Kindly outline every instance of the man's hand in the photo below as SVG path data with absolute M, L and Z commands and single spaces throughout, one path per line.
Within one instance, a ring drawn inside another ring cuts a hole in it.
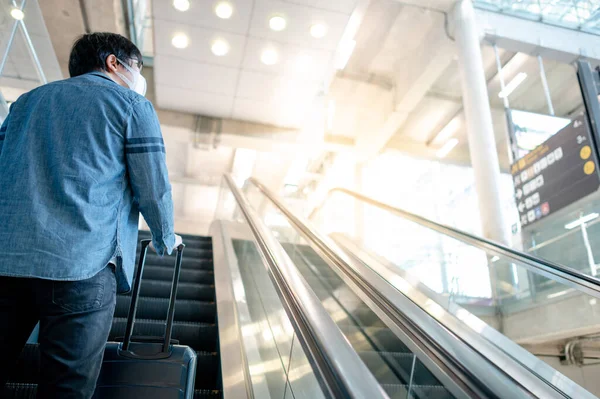
M 175 234 L 175 244 L 173 248 L 171 249 L 173 250 L 177 249 L 178 246 L 182 244 L 182 237 L 179 235 Z M 153 242 L 150 242 L 149 247 L 151 249 L 155 252 L 156 252 L 156 250 L 153 244 Z

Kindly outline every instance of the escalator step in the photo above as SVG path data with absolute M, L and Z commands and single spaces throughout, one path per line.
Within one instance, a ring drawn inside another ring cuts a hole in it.
M 217 379 L 219 374 L 220 362 L 219 354 L 216 352 L 197 352 L 197 364 L 195 386 L 197 388 L 214 390 L 219 386 Z
M 194 394 L 194 399 L 213 399 L 222 398 L 223 396 L 222 391 L 218 390 L 199 389 L 195 389 Z
M 422 362 L 418 361 L 415 364 L 415 368 L 413 380 L 413 383 L 422 386 L 429 386 L 438 385 L 439 383 L 437 379 L 425 366 Z
M 182 268 L 198 269 L 207 270 L 213 270 L 212 252 L 200 258 L 191 258 L 184 256 L 182 260 Z M 160 257 L 159 255 L 149 252 L 146 259 L 146 266 L 166 266 L 173 267 L 175 262 L 174 258 L 172 256 L 168 256 Z M 136 256 L 136 265 L 138 261 Z
M 205 284 L 209 285 L 214 283 L 214 274 L 212 271 L 208 270 L 186 269 L 182 268 L 179 281 L 182 283 L 188 283 Z M 149 280 L 153 280 L 172 281 L 174 269 L 173 265 L 168 266 L 148 266 L 144 268 L 143 275 L 144 281 Z
M 214 323 L 216 319 L 216 306 L 214 302 L 207 302 L 192 300 L 177 300 L 175 307 L 175 321 L 189 321 L 209 323 Z M 169 303 L 169 298 L 143 297 L 139 298 L 136 316 L 141 319 L 145 319 L 166 320 Z M 115 311 L 115 317 L 127 318 L 131 301 L 131 296 L 118 296 Z
M 193 248 L 186 247 L 184 250 L 184 257 L 190 259 L 207 258 L 212 256 L 212 252 L 213 248 L 211 243 L 206 244 L 201 247 Z M 152 255 L 156 257 L 161 257 L 152 250 L 148 249 L 147 256 Z M 139 256 L 140 251 L 142 246 L 138 246 L 136 249 L 136 256 Z M 172 257 L 175 253 L 174 251 L 170 256 L 166 254 L 162 257 Z
M 15 383 L 10 382 L 5 385 L 3 390 L 3 394 L 1 397 L 5 399 L 35 399 L 37 390 L 37 384 Z
M 414 355 L 410 353 L 403 353 L 381 352 L 370 351 L 368 352 L 359 352 L 359 355 L 365 364 L 374 375 L 380 384 L 405 384 L 409 383 L 413 364 Z
M 410 399 L 454 399 L 454 398 L 447 389 L 439 385 L 412 385 Z M 406 398 L 409 387 L 408 385 L 390 384 L 381 385 L 391 399 L 399 398 Z
M 379 351 L 383 352 L 406 353 L 411 353 L 409 349 L 402 342 L 389 328 L 377 327 L 361 327 L 341 325 L 339 327 L 350 342 L 354 349 L 360 352 Z
M 37 383 L 39 378 L 40 364 L 39 344 L 26 344 L 23 349 L 9 377 L 9 381 L 17 383 Z
M 217 328 L 215 324 L 184 322 L 175 322 L 173 325 L 173 339 L 179 340 L 181 345 L 186 345 L 197 351 L 213 352 L 217 351 Z M 141 319 L 136 319 L 133 335 L 142 336 L 164 336 L 165 321 Z M 118 338 L 124 336 L 127 318 L 114 318 L 109 336 L 109 340 L 114 341 Z
M 215 289 L 213 285 L 203 285 L 192 283 L 178 283 L 177 299 L 185 299 L 207 301 L 215 301 Z M 148 297 L 169 298 L 172 286 L 171 281 L 164 281 L 144 279 L 141 285 L 140 295 Z

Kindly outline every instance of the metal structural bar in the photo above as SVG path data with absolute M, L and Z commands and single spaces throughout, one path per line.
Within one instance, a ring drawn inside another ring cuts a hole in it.
M 357 294 L 362 296 L 358 289 L 368 293 L 375 305 L 385 310 L 382 314 L 396 319 L 391 321 L 403 324 L 408 329 L 417 329 L 416 338 L 422 342 L 430 356 L 438 356 L 441 368 L 451 372 L 462 382 L 461 388 L 471 392 L 483 392 L 483 397 L 495 397 L 528 398 L 532 396 L 540 398 L 563 398 L 569 396 L 561 394 L 554 384 L 552 377 L 547 381 L 541 379 L 537 374 L 491 343 L 476 334 L 469 328 L 459 322 L 439 305 L 433 306 L 430 299 L 424 297 L 416 298 L 417 293 L 413 291 L 409 302 L 406 295 L 401 293 L 379 274 L 361 262 L 357 262 L 339 249 L 332 240 L 321 235 L 313 228 L 296 216 L 269 190 L 254 178 L 249 180 L 300 230 L 307 240 L 315 245 L 335 266 L 349 275 L 352 282 L 358 287 Z M 428 313 L 435 321 L 429 318 L 422 310 Z M 421 310 L 414 310 L 416 304 Z M 479 393 L 474 397 L 481 397 Z
M 490 240 L 468 233 L 446 225 L 435 222 L 423 217 L 379 201 L 345 188 L 335 188 L 330 190 L 322 203 L 311 212 L 309 219 L 313 218 L 324 205 L 334 192 L 340 192 L 360 200 L 368 204 L 387 211 L 400 217 L 473 246 L 490 252 L 496 255 L 507 257 L 518 262 L 528 269 L 543 275 L 553 280 L 559 281 L 590 295 L 600 298 L 600 279 L 582 273 L 574 269 L 527 254 Z
M 225 179 L 243 215 L 255 237 L 259 252 L 292 324 L 297 332 L 297 336 L 313 366 L 326 396 L 332 398 L 388 398 L 388 396 L 347 340 L 310 287 L 272 233 L 264 224 L 256 212 L 250 205 L 229 174 Z
M 26 26 L 23 20 L 17 21 L 17 22 L 26 42 L 29 53 L 35 65 L 37 74 L 39 79 L 42 84 L 46 84 L 48 83 L 40 61 Z M 12 0 L 12 3 L 15 8 L 18 8 L 15 0 Z M 25 7 L 25 1 L 21 5 L 21 11 Z

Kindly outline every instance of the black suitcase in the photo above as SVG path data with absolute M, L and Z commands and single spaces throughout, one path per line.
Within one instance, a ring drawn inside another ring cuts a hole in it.
M 93 398 L 128 399 L 140 398 L 147 399 L 168 399 L 193 398 L 196 369 L 196 354 L 190 347 L 178 345 L 177 341 L 171 339 L 176 297 L 184 245 L 178 247 L 165 332 L 164 337 L 132 337 L 144 265 L 148 246 L 151 240 L 141 240 L 140 257 L 136 273 L 125 335 L 123 342 L 107 342 L 102 367 Z

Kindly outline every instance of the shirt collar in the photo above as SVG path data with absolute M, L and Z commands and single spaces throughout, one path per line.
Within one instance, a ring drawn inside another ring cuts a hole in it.
M 92 71 L 94 72 L 89 72 L 88 75 L 92 75 L 96 76 L 109 80 L 114 83 L 116 84 L 118 84 L 111 79 L 106 73 L 99 71 Z

